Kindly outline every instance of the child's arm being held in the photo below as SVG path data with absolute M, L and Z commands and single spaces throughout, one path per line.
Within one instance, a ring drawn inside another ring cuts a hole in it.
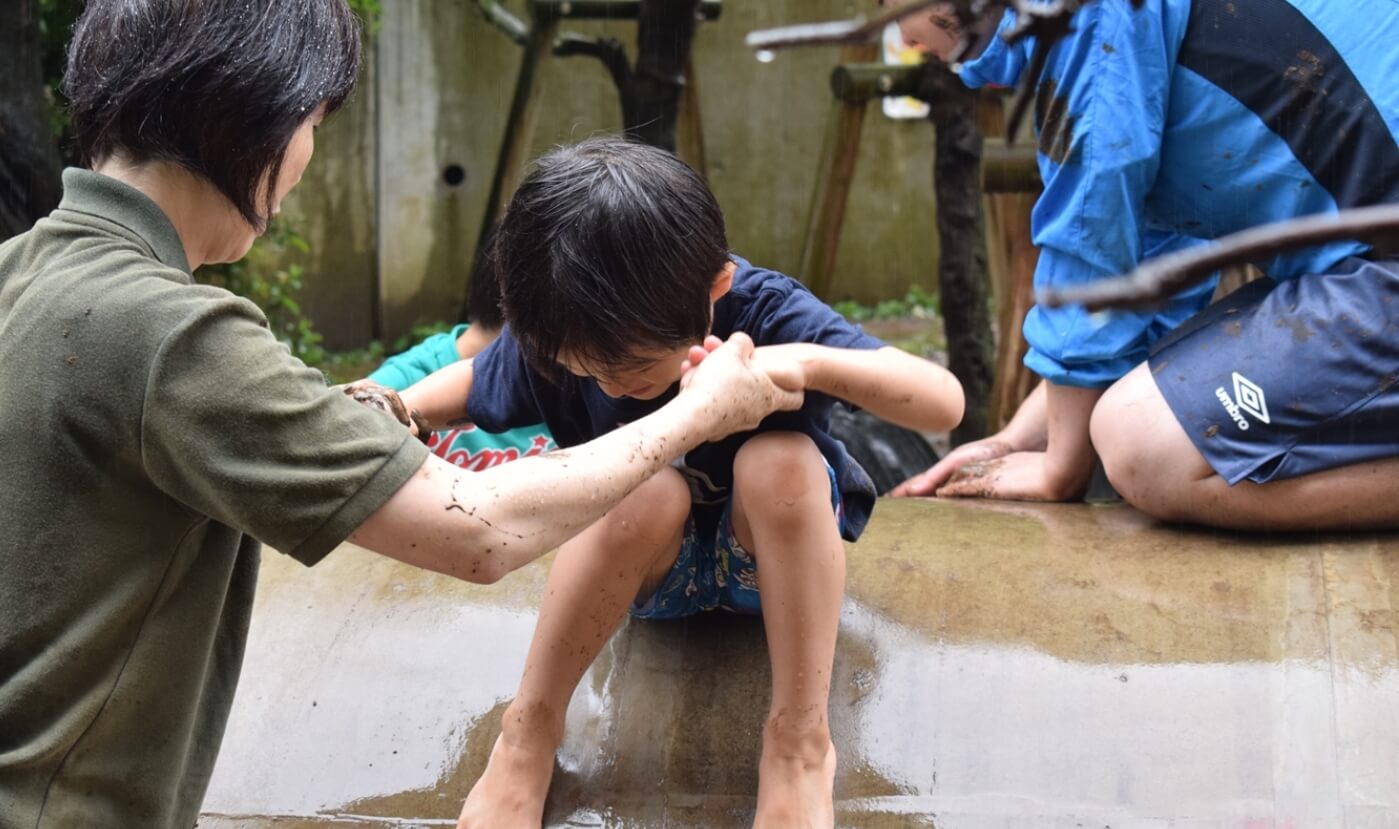
M 960 384 L 952 374 L 941 366 L 893 347 L 872 350 L 837 348 L 811 344 L 796 343 L 758 348 L 754 360 L 760 364 L 766 360 L 794 361 L 801 366 L 805 387 L 851 403 L 883 419 L 904 427 L 920 431 L 937 432 L 950 430 L 960 422 L 964 411 L 964 395 Z
M 467 359 L 447 366 L 434 372 L 411 386 L 400 394 L 405 405 L 411 410 L 416 409 L 434 429 L 439 429 L 467 419 L 466 408 L 473 381 L 473 360 Z

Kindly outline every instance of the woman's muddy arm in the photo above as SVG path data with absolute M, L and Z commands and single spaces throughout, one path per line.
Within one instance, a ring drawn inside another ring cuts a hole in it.
M 434 456 L 350 537 L 351 542 L 402 561 L 470 581 L 490 583 L 528 563 L 589 526 L 637 486 L 698 444 L 753 427 L 772 410 L 798 408 L 801 392 L 785 391 L 749 362 L 753 346 L 746 336 L 738 335 L 695 370 L 684 391 L 662 409 L 583 445 L 517 461 L 480 472 L 466 472 Z

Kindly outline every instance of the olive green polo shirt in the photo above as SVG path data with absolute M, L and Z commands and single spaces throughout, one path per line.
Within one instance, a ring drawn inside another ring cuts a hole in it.
M 314 565 L 389 498 L 425 460 L 427 449 L 396 422 L 345 398 L 274 339 L 256 306 L 223 290 L 192 283 L 182 243 L 162 209 L 138 191 L 92 171 L 68 170 L 62 205 L 31 231 L 0 246 L 0 827 L 189 827 L 194 825 L 220 743 L 240 670 L 262 542 Z

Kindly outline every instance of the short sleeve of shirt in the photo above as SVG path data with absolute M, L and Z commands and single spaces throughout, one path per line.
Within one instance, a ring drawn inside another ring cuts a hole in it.
M 736 311 L 721 300 L 716 307 L 715 328 L 726 336 L 736 331 L 748 332 L 757 346 L 790 343 L 812 343 L 836 348 L 877 349 L 886 345 L 883 341 L 868 334 L 817 298 L 800 282 L 776 272 L 754 269 L 740 261 L 741 271 L 734 290 Z
M 487 431 L 500 433 L 518 427 L 548 422 L 546 415 L 556 415 L 560 400 L 557 390 L 542 381 L 530 367 L 507 325 L 495 341 L 474 358 L 472 384 L 467 403 L 467 416 L 476 426 Z
M 791 343 L 810 343 L 834 348 L 872 350 L 887 347 L 885 342 L 868 334 L 817 298 L 800 282 L 783 274 L 754 267 L 735 257 L 740 267 L 730 294 L 716 303 L 714 330 L 724 338 L 737 331 L 747 332 L 758 347 Z M 762 422 L 762 428 L 805 432 L 812 423 L 822 423 L 835 399 L 823 394 L 809 393 L 800 409 L 794 412 L 775 412 Z
M 337 390 L 328 388 L 320 373 L 303 365 L 265 329 L 255 307 L 245 301 L 231 297 L 198 303 L 196 310 L 166 336 L 151 363 L 140 426 L 141 453 L 148 475 L 158 487 L 191 509 L 247 533 L 309 565 L 319 560 L 380 507 L 424 462 L 428 449 L 391 418 L 353 402 Z

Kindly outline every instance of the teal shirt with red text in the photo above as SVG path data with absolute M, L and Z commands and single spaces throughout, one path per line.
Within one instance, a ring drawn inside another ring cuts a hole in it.
M 429 450 L 450 463 L 468 470 L 479 471 L 520 458 L 538 455 L 553 449 L 555 443 L 548 429 L 542 424 L 515 428 L 499 434 L 488 432 L 470 424 L 460 427 L 435 432 L 429 442 Z M 462 323 L 447 332 L 431 336 L 404 352 L 388 358 L 368 379 L 400 391 L 432 373 L 459 360 L 456 342 L 470 326 Z

